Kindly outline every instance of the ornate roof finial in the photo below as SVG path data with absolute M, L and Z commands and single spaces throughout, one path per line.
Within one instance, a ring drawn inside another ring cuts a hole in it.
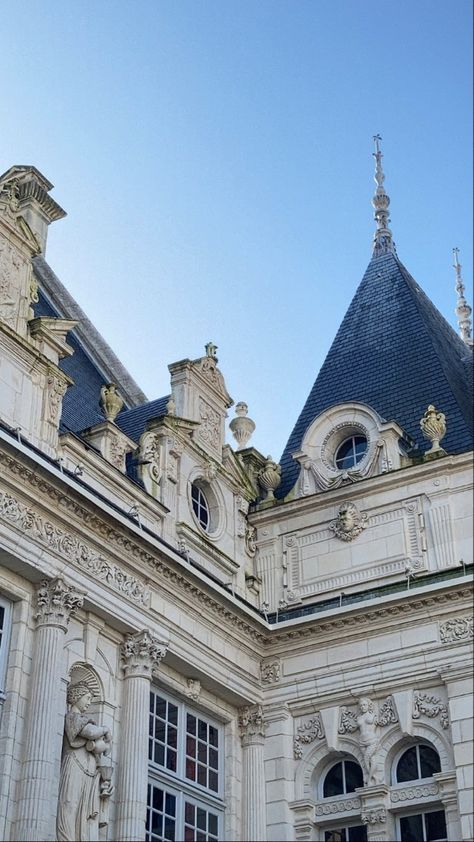
M 210 357 L 216 361 L 217 363 L 217 357 L 216 355 L 217 347 L 219 347 L 210 341 L 205 345 L 206 356 Z
M 381 136 L 378 134 L 373 137 L 376 151 L 373 154 L 376 166 L 374 179 L 377 186 L 372 202 L 375 212 L 374 216 L 377 227 L 373 239 L 374 246 L 373 252 L 375 257 L 388 252 L 395 252 L 395 245 L 392 238 L 392 231 L 388 228 L 389 216 L 388 211 L 390 200 L 384 189 L 383 185 L 385 178 L 382 168 L 382 154 L 380 147 Z
M 468 305 L 464 296 L 465 288 L 461 274 L 461 265 L 458 258 L 459 252 L 459 248 L 453 248 L 454 263 L 453 266 L 456 272 L 456 285 L 455 287 L 458 298 L 457 306 L 455 310 L 458 320 L 461 338 L 468 346 L 472 347 L 473 341 L 471 334 L 471 316 L 472 308 Z

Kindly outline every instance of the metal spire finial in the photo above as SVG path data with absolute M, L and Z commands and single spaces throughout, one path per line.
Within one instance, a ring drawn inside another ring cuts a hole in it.
M 373 252 L 375 257 L 388 252 L 395 252 L 395 245 L 393 241 L 391 230 L 388 228 L 389 216 L 388 209 L 390 204 L 390 200 L 383 187 L 385 176 L 382 167 L 382 153 L 380 147 L 381 136 L 377 133 L 373 138 L 375 145 L 375 151 L 373 155 L 375 159 L 375 173 L 374 177 L 377 187 L 372 202 L 375 212 L 374 216 L 377 227 L 374 236 L 374 248 Z
M 465 288 L 461 274 L 461 265 L 459 262 L 459 248 L 453 248 L 454 261 L 453 266 L 456 272 L 456 285 L 455 287 L 458 298 L 458 300 L 455 312 L 458 318 L 458 322 L 460 331 L 460 335 L 462 339 L 468 346 L 472 347 L 473 343 L 471 335 L 471 316 L 472 308 L 468 305 L 464 296 Z

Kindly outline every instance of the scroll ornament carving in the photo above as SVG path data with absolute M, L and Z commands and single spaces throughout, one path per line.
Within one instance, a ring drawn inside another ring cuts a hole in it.
M 112 767 L 110 754 L 112 735 L 107 726 L 99 725 L 85 713 L 92 702 L 92 693 L 87 683 L 82 682 L 68 686 L 67 699 L 69 710 L 65 718 L 63 752 L 61 766 L 59 796 L 57 819 L 57 842 L 81 842 L 99 838 L 99 828 L 108 825 L 107 802 L 114 790 L 111 784 Z
M 422 713 L 430 718 L 440 717 L 441 727 L 446 730 L 449 726 L 449 718 L 447 705 L 438 697 L 424 693 L 415 692 L 413 699 L 413 710 L 412 715 L 413 719 L 419 719 Z
M 391 801 L 394 803 L 409 801 L 422 798 L 426 798 L 437 795 L 440 789 L 436 783 L 431 784 L 415 786 L 394 790 L 391 793 Z
M 67 585 L 62 577 L 51 580 L 43 580 L 38 587 L 36 594 L 36 609 L 34 615 L 37 625 L 56 625 L 66 630 L 71 617 L 83 606 L 83 595 L 76 592 L 73 587 Z
M 442 643 L 449 643 L 473 639 L 474 635 L 474 619 L 473 615 L 468 617 L 450 619 L 444 622 L 440 623 L 440 638 Z
M 62 401 L 64 395 L 67 389 L 67 382 L 58 376 L 52 371 L 50 371 L 47 376 L 47 398 L 48 420 L 54 424 L 58 424 L 61 411 Z
M 121 655 L 126 677 L 143 676 L 151 678 L 153 668 L 158 667 L 163 657 L 165 657 L 167 650 L 166 644 L 155 637 L 151 635 L 149 631 L 146 630 L 132 635 L 127 636 L 121 648 Z
M 143 452 L 142 461 L 146 466 L 152 479 L 156 482 L 159 482 L 161 475 L 161 465 L 160 442 L 159 436 L 155 434 L 150 436 L 146 440 Z
M 239 711 L 238 720 L 239 727 L 242 740 L 248 740 L 254 737 L 263 737 L 265 733 L 265 724 L 263 714 L 263 707 L 259 704 L 246 706 Z
M 319 712 L 317 714 L 301 724 L 297 729 L 297 735 L 294 740 L 294 755 L 295 759 L 301 759 L 303 752 L 303 744 L 308 744 L 317 739 L 324 739 L 324 731 L 321 718 Z
M 386 822 L 386 810 L 383 808 L 375 808 L 377 809 L 372 809 L 361 812 L 361 819 L 364 824 L 369 825 L 380 824 Z
M 279 660 L 275 660 L 271 661 L 262 663 L 261 668 L 261 677 L 262 683 L 267 684 L 276 683 L 280 680 L 281 674 L 281 666 Z
M 254 557 L 256 553 L 257 549 L 256 542 L 256 528 L 250 524 L 246 524 L 245 531 L 245 550 L 250 557 Z
M 116 417 L 122 409 L 124 402 L 117 390 L 117 385 L 112 383 L 102 385 L 100 404 L 104 415 L 109 422 L 114 422 Z
M 376 727 L 389 725 L 398 721 L 392 698 L 388 696 L 381 706 L 377 714 L 373 701 L 365 696 L 359 699 L 357 713 L 352 712 L 346 707 L 342 706 L 340 724 L 338 730 L 341 734 L 359 731 L 359 743 L 362 754 L 365 785 L 377 784 L 382 782 L 383 771 L 381 767 L 381 758 L 379 748 L 380 742 Z
M 146 605 L 149 600 L 149 593 L 144 584 L 133 576 L 129 576 L 120 568 L 114 564 L 109 563 L 102 555 L 95 552 L 86 544 L 74 536 L 58 528 L 31 509 L 20 503 L 13 497 L 6 493 L 0 493 L 0 518 L 8 521 L 25 534 L 31 535 L 34 539 L 50 549 L 59 553 L 63 559 L 74 563 L 98 580 L 105 581 L 108 585 L 122 594 L 142 605 Z
M 420 427 L 424 436 L 430 440 L 432 444 L 431 448 L 426 453 L 431 454 L 438 452 L 444 452 L 440 445 L 440 440 L 446 435 L 446 421 L 445 416 L 442 412 L 438 412 L 433 405 L 429 405 L 426 411 L 420 421 Z
M 356 537 L 367 527 L 367 514 L 360 513 L 356 505 L 350 502 L 344 502 L 339 509 L 337 518 L 329 523 L 329 528 L 337 538 L 346 542 L 352 541 Z
M 220 438 L 220 415 L 208 405 L 201 397 L 199 400 L 199 409 L 200 425 L 198 434 L 201 439 L 216 448 L 219 448 Z
M 266 494 L 265 501 L 275 500 L 274 492 L 281 482 L 281 466 L 273 461 L 271 456 L 268 455 L 263 468 L 258 475 L 258 483 Z
M 361 806 L 360 798 L 352 798 L 346 800 L 323 803 L 316 805 L 315 812 L 315 816 L 325 816 L 338 813 L 342 813 L 348 811 L 359 811 Z

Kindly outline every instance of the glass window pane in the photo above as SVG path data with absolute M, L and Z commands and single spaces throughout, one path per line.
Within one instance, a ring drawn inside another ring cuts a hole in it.
M 165 743 L 166 724 L 162 721 L 156 718 L 155 723 L 155 739 Z
M 205 743 L 199 742 L 198 745 L 198 760 L 199 760 L 204 763 L 207 763 L 207 744 Z
M 218 777 L 217 773 L 210 770 L 209 773 L 209 784 L 208 784 L 210 789 L 216 792 L 218 791 Z
M 367 825 L 362 825 L 360 826 L 354 826 L 348 828 L 348 836 L 349 842 L 367 842 Z
M 346 832 L 344 828 L 335 830 L 325 831 L 325 842 L 347 842 Z
M 190 758 L 186 759 L 186 777 L 190 780 L 195 780 L 196 774 L 196 762 Z
M 417 756 L 416 747 L 414 746 L 404 752 L 404 753 L 398 761 L 396 774 L 397 782 L 403 782 L 418 779 L 419 776 L 417 762 Z
M 174 748 L 176 748 L 177 744 L 177 728 L 174 727 L 169 725 L 168 728 L 167 737 L 168 745 Z
M 164 746 L 158 743 L 155 743 L 154 748 L 154 762 L 159 765 L 164 765 Z
M 204 721 L 200 719 L 198 721 L 198 736 L 201 740 L 206 741 L 207 741 L 207 722 Z
M 400 818 L 401 842 L 423 842 L 423 826 L 421 813 L 414 815 L 408 816 Z
M 175 838 L 175 821 L 173 818 L 165 817 L 164 826 L 164 839 L 168 842 L 174 842 Z
M 217 747 L 218 745 L 218 730 L 214 727 L 210 725 L 209 728 L 209 742 L 211 746 Z
M 355 788 L 363 786 L 363 775 L 362 770 L 359 764 L 352 761 L 344 761 L 345 771 L 345 792 L 347 793 L 354 792 Z
M 178 710 L 178 708 L 174 705 L 170 703 L 168 705 L 168 720 L 172 725 L 177 726 Z
M 195 805 L 189 802 L 185 802 L 185 821 L 189 824 L 194 824 Z
M 209 832 L 214 835 L 217 836 L 218 828 L 218 816 L 211 813 L 209 813 Z
M 176 772 L 177 764 L 177 752 L 173 749 L 167 749 L 167 755 L 166 768 L 171 771 Z
M 156 715 L 163 719 L 166 719 L 166 701 L 160 697 L 156 696 L 155 698 L 156 704 Z
M 435 842 L 435 840 L 443 840 L 447 839 L 447 833 L 444 809 L 439 811 L 425 813 L 426 835 L 427 842 Z
M 195 735 L 196 733 L 196 717 L 188 713 L 187 716 L 187 729 L 188 733 Z
M 217 769 L 218 767 L 218 753 L 215 749 L 211 748 L 209 750 L 209 764 L 212 768 Z
M 185 829 L 184 842 L 194 842 L 194 829 L 190 827 L 186 826 Z
M 343 794 L 342 762 L 340 762 L 332 767 L 327 774 L 324 781 L 323 792 L 323 797 L 330 797 Z
M 207 814 L 205 810 L 201 808 L 197 807 L 197 827 L 202 830 L 206 830 L 207 828 L 206 822 Z
M 198 764 L 198 783 L 203 786 L 207 786 L 207 771 L 206 767 L 200 764 Z
M 191 757 L 195 757 L 196 755 L 196 741 L 194 737 L 192 737 L 188 736 L 186 740 L 186 753 Z
M 152 805 L 155 810 L 163 811 L 163 797 L 164 793 L 161 789 L 154 787 L 153 791 Z
M 176 804 L 176 797 L 170 793 L 166 793 L 165 810 L 168 816 L 175 816 Z
M 424 745 L 420 745 L 419 748 L 421 772 L 421 777 L 431 777 L 433 774 L 441 771 L 440 761 L 438 753 L 431 747 Z

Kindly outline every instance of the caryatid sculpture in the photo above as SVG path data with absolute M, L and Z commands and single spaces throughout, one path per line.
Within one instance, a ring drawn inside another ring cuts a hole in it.
M 364 783 L 368 786 L 380 783 L 380 739 L 376 729 L 380 726 L 385 726 L 398 721 L 391 697 L 387 698 L 380 707 L 378 713 L 372 700 L 366 697 L 361 697 L 358 702 L 358 709 L 355 713 L 342 706 L 340 724 L 338 730 L 340 734 L 359 732 L 359 744 L 361 751 L 363 763 Z
M 84 681 L 68 686 L 67 699 L 69 710 L 65 718 L 63 753 L 61 767 L 57 823 L 57 842 L 96 842 L 99 838 L 99 827 L 107 823 L 104 819 L 104 807 L 113 790 L 110 782 L 112 769 L 110 755 L 112 735 L 107 726 L 97 724 L 86 712 L 92 701 L 92 692 Z

